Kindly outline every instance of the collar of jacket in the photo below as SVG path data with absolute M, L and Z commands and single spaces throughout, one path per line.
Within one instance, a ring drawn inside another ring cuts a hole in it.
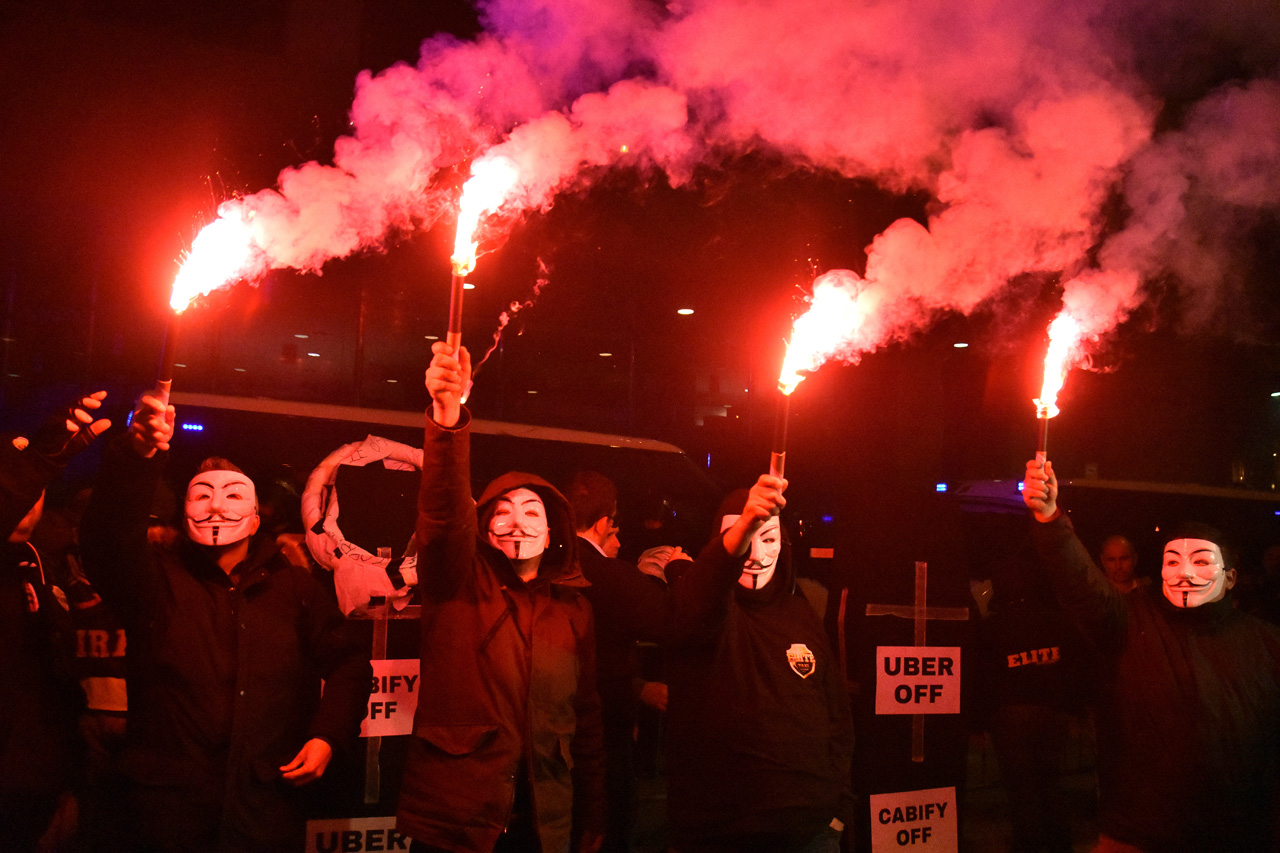
M 239 583 L 242 589 L 256 584 L 279 565 L 278 556 L 279 550 L 272 538 L 261 535 L 256 535 L 251 541 L 249 554 L 245 561 L 236 567 L 240 579 Z M 223 577 L 230 585 L 230 577 L 212 557 L 206 547 L 193 542 L 184 535 L 179 539 L 179 550 L 186 565 L 198 567 L 199 571 L 208 573 L 215 577 Z

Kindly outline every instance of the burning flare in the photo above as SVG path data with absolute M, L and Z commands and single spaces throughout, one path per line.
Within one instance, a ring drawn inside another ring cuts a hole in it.
M 195 239 L 174 281 L 170 304 L 175 313 L 182 313 L 195 298 L 227 285 L 243 277 L 251 271 L 255 258 L 255 245 L 249 224 L 241 211 L 235 210 L 232 214 L 225 213 L 201 230 Z
M 1040 396 L 1034 400 L 1038 418 L 1045 419 L 1055 417 L 1059 412 L 1056 402 L 1057 396 L 1064 384 L 1067 372 L 1070 367 L 1083 334 L 1082 326 L 1075 318 L 1064 312 L 1058 315 L 1050 325 L 1048 331 L 1050 343 L 1046 356 L 1043 382 Z
M 783 394 L 789 396 L 804 378 L 803 374 L 814 370 L 847 347 L 865 322 L 868 310 L 859 300 L 862 282 L 860 278 L 847 284 L 841 279 L 824 275 L 815 282 L 808 310 L 794 321 L 791 340 L 788 344 L 779 380 L 779 388 Z
M 481 216 L 496 210 L 503 202 L 516 182 L 517 172 L 514 163 L 506 157 L 497 156 L 473 163 L 471 176 L 464 184 L 460 201 L 454 251 L 451 259 L 454 275 L 464 277 L 474 269 L 478 244 L 476 233 Z

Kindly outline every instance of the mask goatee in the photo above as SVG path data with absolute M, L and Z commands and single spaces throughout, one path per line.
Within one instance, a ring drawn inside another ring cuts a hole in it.
M 521 560 L 521 541 L 517 540 L 513 541 L 514 551 L 514 560 Z
M 1186 608 L 1188 607 L 1188 598 L 1189 594 L 1186 590 L 1183 593 L 1183 607 Z

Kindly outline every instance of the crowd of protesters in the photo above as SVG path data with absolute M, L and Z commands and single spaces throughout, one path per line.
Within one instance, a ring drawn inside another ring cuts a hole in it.
M 469 414 L 462 401 L 472 370 L 468 353 L 437 342 L 425 380 L 429 398 L 416 526 L 421 686 L 396 807 L 397 829 L 415 851 L 629 851 L 635 827 L 637 732 L 646 707 L 663 712 L 669 853 L 834 853 L 855 847 L 854 727 L 844 643 L 824 626 L 826 603 L 802 592 L 783 511 L 787 481 L 768 475 L 727 497 L 699 554 L 664 545 L 631 562 L 619 558 L 618 489 L 605 475 L 584 471 L 562 486 L 514 469 L 472 497 Z M 109 434 L 100 392 L 83 396 L 33 430 L 0 440 L 0 627 L 0 851 L 299 851 L 320 790 L 336 777 L 360 774 L 355 749 L 371 686 L 370 635 L 340 611 L 331 579 L 298 544 L 298 531 L 268 521 L 255 482 L 231 460 L 206 458 L 177 497 L 163 483 L 176 410 L 158 395 L 142 395 L 126 427 Z M 1280 630 L 1274 626 L 1277 569 L 1260 576 L 1239 607 L 1234 553 L 1222 532 L 1194 523 L 1167 533 L 1158 579 L 1138 573 L 1138 550 L 1120 534 L 1105 540 L 1094 561 L 1062 512 L 1052 466 L 1032 461 L 1026 470 L 1026 515 L 992 553 L 981 608 L 985 715 L 1010 798 L 1014 851 L 1073 849 L 1059 782 L 1063 745 L 1073 719 L 1093 718 L 1098 725 L 1099 851 L 1274 850 L 1280 842 L 1275 809 L 1280 782 Z M 45 491 L 72 458 L 104 435 L 94 487 L 46 514 Z M 638 643 L 662 649 L 659 677 L 640 665 Z M 31 544 L 43 516 L 45 551 Z

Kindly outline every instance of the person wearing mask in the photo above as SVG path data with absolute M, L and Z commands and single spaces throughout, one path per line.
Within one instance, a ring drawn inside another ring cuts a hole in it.
M 415 538 L 419 549 L 419 593 L 421 600 L 421 697 L 415 715 L 397 809 L 397 830 L 411 838 L 413 851 L 565 853 L 576 840 L 578 850 L 598 851 L 604 831 L 604 762 L 591 607 L 582 593 L 586 583 L 577 567 L 573 514 L 561 493 L 539 476 L 513 471 L 494 480 L 475 501 L 470 486 L 470 416 L 460 401 L 472 373 L 468 351 L 437 342 L 424 380 L 432 402 L 427 418 Z
M 719 508 L 713 539 L 669 587 L 673 638 L 667 648 L 668 706 L 667 752 L 669 832 L 673 853 L 837 853 L 843 829 L 852 819 L 851 764 L 853 728 L 847 692 L 820 618 L 796 588 L 789 544 L 779 517 L 787 481 L 764 474 L 751 489 L 733 492 Z
M 1033 515 L 1032 534 L 1042 567 L 1058 603 L 1096 646 L 1103 661 L 1097 716 L 1100 807 L 1099 853 L 1175 851 L 1258 851 L 1275 849 L 1276 792 L 1280 762 L 1280 629 L 1235 609 L 1230 595 L 1237 576 L 1232 554 L 1221 531 L 1196 522 L 1163 528 L 1161 586 L 1121 594 L 1090 558 L 1058 503 L 1058 485 L 1051 462 L 1028 461 L 1022 499 Z
M 134 849 L 145 851 L 295 851 L 302 846 L 307 788 L 326 775 L 334 755 L 353 751 L 372 682 L 368 640 L 339 611 L 330 576 L 312 566 L 297 566 L 283 555 L 273 537 L 254 537 L 260 525 L 255 483 L 225 458 L 206 459 L 186 487 L 182 533 L 172 548 L 148 542 L 149 515 L 173 434 L 175 409 L 146 394 L 135 409 L 129 430 L 108 445 L 81 528 L 80 545 L 85 573 L 124 625 L 128 639 L 127 670 L 129 717 L 120 763 L 125 779 Z

